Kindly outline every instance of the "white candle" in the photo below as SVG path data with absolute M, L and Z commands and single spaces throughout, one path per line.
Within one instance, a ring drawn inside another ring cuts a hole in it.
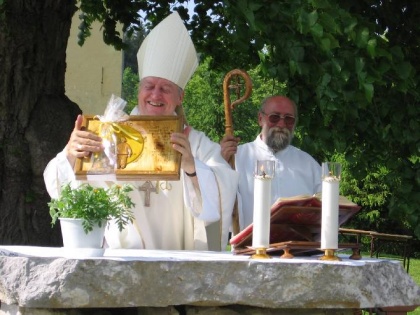
M 322 211 L 321 234 L 321 249 L 338 249 L 338 232 L 339 226 L 338 222 L 339 216 L 339 184 L 341 167 L 338 163 L 323 163 L 323 173 L 324 175 L 322 182 Z
M 252 248 L 269 248 L 270 230 L 270 219 L 271 197 L 271 184 L 274 173 L 274 161 L 257 161 L 256 172 L 254 178 L 254 202 L 253 223 L 253 227 Z M 264 165 L 259 169 L 260 164 L 266 164 L 264 169 Z

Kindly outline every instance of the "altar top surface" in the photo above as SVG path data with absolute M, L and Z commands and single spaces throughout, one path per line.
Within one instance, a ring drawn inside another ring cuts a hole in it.
M 343 257 L 342 261 L 322 261 L 315 257 L 297 257 L 293 259 L 251 259 L 247 256 L 234 255 L 229 252 L 216 252 L 106 249 L 103 257 L 84 257 L 83 253 L 76 251 L 70 252 L 62 248 L 14 246 L 0 246 L 0 300 L 7 304 L 33 308 L 41 307 L 58 308 L 115 307 L 187 305 L 216 306 L 233 304 L 269 308 L 312 308 L 323 309 L 333 308 L 352 309 L 420 305 L 420 288 L 405 271 L 400 262 L 370 258 L 357 261 Z
M 273 264 L 284 263 L 290 264 L 303 263 L 311 263 L 360 266 L 369 263 L 379 263 L 384 261 L 400 265 L 400 261 L 370 258 L 364 258 L 360 260 L 352 260 L 347 257 L 350 255 L 340 255 L 341 261 L 331 261 L 319 260 L 320 256 L 298 257 L 291 259 L 281 259 L 279 254 L 274 255 L 269 259 L 252 259 L 247 255 L 237 255 L 227 251 L 222 252 L 210 251 L 154 250 L 132 249 L 106 249 L 102 256 L 95 256 L 93 250 L 80 248 L 76 249 L 53 247 L 10 246 L 0 246 L 0 256 L 19 257 L 65 258 L 70 259 L 83 259 L 106 260 L 129 261 L 181 261 L 214 262 L 228 261 L 249 262 L 257 261 L 261 263 Z

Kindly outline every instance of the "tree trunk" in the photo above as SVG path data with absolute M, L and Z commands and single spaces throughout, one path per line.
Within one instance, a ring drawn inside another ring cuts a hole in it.
M 70 32 L 71 20 L 76 9 L 75 0 L 5 0 L 0 6 L 0 67 L 1 71 L 0 92 L 0 244 L 21 245 L 61 246 L 62 242 L 58 227 L 52 228 L 47 204 L 50 199 L 43 180 L 43 171 L 50 159 L 63 149 L 73 128 L 76 115 L 81 112 L 78 106 L 65 96 L 66 47 Z

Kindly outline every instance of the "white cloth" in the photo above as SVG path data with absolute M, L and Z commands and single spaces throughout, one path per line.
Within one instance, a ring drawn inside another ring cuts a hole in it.
M 189 139 L 195 160 L 197 174 L 201 193 L 194 189 L 191 179 L 182 173 L 179 181 L 168 181 L 167 184 L 171 186 L 171 190 L 163 190 L 165 182 L 160 180 L 161 186 L 158 193 L 150 192 L 150 207 L 144 207 L 145 192 L 136 189 L 130 194 L 135 205 L 134 213 L 135 222 L 120 233 L 115 224 L 111 224 L 106 233 L 106 239 L 110 248 L 137 248 L 175 250 L 207 250 L 208 248 L 205 226 L 209 223 L 219 221 L 222 215 L 220 242 L 221 249 L 224 250 L 228 241 L 228 233 L 231 222 L 231 216 L 237 188 L 238 176 L 220 155 L 220 146 L 209 139 L 201 132 L 191 129 L 189 133 Z M 77 185 L 82 182 L 75 180 L 74 172 L 63 151 L 51 160 L 44 171 L 44 179 L 48 192 L 52 198 L 56 198 L 62 185 L 70 181 Z M 90 183 L 96 186 L 107 187 L 113 182 L 95 181 Z M 137 189 L 143 185 L 144 181 L 131 182 Z M 157 182 L 152 180 L 152 185 L 156 186 Z
M 321 168 L 318 162 L 307 153 L 295 147 L 290 145 L 285 149 L 275 153 L 261 140 L 260 135 L 253 141 L 245 144 L 239 145 L 235 158 L 235 167 L 239 174 L 239 192 L 240 196 L 239 205 L 239 221 L 241 230 L 253 222 L 254 189 L 254 171 L 256 160 L 271 160 L 276 161 L 275 166 L 275 175 L 272 182 L 271 205 L 280 197 L 290 197 L 300 195 L 312 195 L 321 191 L 322 187 Z

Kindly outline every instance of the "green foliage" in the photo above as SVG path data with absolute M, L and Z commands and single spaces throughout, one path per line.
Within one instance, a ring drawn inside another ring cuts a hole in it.
M 129 114 L 138 103 L 138 88 L 139 82 L 138 73 L 133 73 L 132 68 L 129 67 L 125 68 L 123 72 L 122 89 L 122 97 L 127 103 L 126 107 L 124 109 L 125 112 Z
M 107 44 L 112 45 L 119 50 L 127 47 L 123 42 L 123 34 L 127 34 L 130 35 L 134 30 L 138 30 L 140 25 L 139 12 L 148 4 L 142 1 L 121 0 L 115 1 L 79 0 L 78 5 L 82 13 L 79 17 L 81 22 L 79 26 L 80 32 L 78 35 L 79 41 L 79 45 L 83 45 L 86 39 L 90 34 L 91 26 L 94 21 L 98 21 L 102 23 L 103 35 L 104 42 Z M 122 33 L 117 30 L 117 24 L 122 25 Z
M 389 4 L 361 5 L 353 2 L 317 1 L 272 2 L 269 8 L 257 9 L 255 5 L 258 1 L 246 1 L 247 13 L 243 13 L 243 3 L 236 5 L 236 19 L 242 19 L 236 25 L 247 23 L 252 26 L 247 32 L 241 31 L 241 42 L 254 38 L 256 47 L 265 43 L 266 51 L 261 59 L 264 71 L 280 80 L 287 80 L 288 93 L 299 105 L 301 115 L 298 129 L 301 133 L 301 147 L 316 156 L 318 160 L 328 160 L 338 152 L 343 154 L 348 163 L 349 179 L 353 184 L 354 197 L 362 204 L 368 216 L 378 210 L 383 221 L 398 220 L 403 227 L 408 221 L 418 236 L 420 223 L 417 206 L 419 199 L 419 181 L 415 179 L 419 166 L 419 161 L 413 162 L 413 157 L 419 157 L 420 128 L 414 129 L 420 113 L 419 96 L 416 87 L 418 83 L 417 57 L 412 50 L 415 44 L 405 49 L 405 40 L 412 40 L 413 31 L 402 29 L 403 20 L 395 21 L 395 12 L 399 12 L 408 19 L 413 12 L 419 12 L 419 4 L 393 3 L 393 14 Z M 398 34 L 392 29 L 387 29 L 392 24 L 399 25 Z M 412 30 L 420 28 L 411 21 Z M 388 228 L 382 221 L 381 229 Z M 386 34 L 386 40 L 382 37 L 377 34 Z M 386 9 L 388 14 L 382 14 L 382 9 Z
M 414 258 L 410 259 L 409 272 L 410 275 L 414 281 L 419 287 L 420 285 L 420 259 L 412 259 Z M 415 311 L 407 313 L 409 315 L 420 315 L 420 307 L 417 307 Z
M 86 183 L 76 188 L 71 188 L 70 184 L 64 185 L 59 198 L 53 198 L 48 204 L 53 226 L 59 218 L 75 218 L 84 219 L 83 223 L 83 227 L 86 233 L 92 230 L 93 226 L 99 225 L 108 220 L 115 219 L 120 231 L 129 223 L 133 221 L 133 214 L 131 210 L 134 206 L 134 204 L 129 196 L 129 192 L 133 191 L 133 187 L 127 184 L 123 185 L 114 185 L 107 189 L 103 188 L 97 188 L 93 187 Z
M 185 96 L 183 104 L 188 123 L 193 127 L 204 132 L 212 139 L 218 140 L 223 131 L 223 124 L 224 112 L 221 106 L 223 103 L 223 92 L 222 88 L 223 78 L 221 74 L 210 70 L 209 67 L 209 60 L 205 60 L 198 68 L 196 72 L 188 84 L 185 90 Z
M 220 142 L 225 132 L 225 111 L 223 95 L 223 82 L 227 72 L 212 70 L 211 66 L 214 61 L 210 58 L 206 58 L 199 66 L 186 88 L 185 97 L 183 104 L 189 124 L 199 130 L 204 131 L 214 142 Z M 235 136 L 240 137 L 242 142 L 248 142 L 254 140 L 260 130 L 258 125 L 257 114 L 263 99 L 270 95 L 282 93 L 286 85 L 278 83 L 275 79 L 267 79 L 262 76 L 259 67 L 247 70 L 247 72 L 251 78 L 253 86 L 251 97 L 243 103 L 237 105 L 232 111 L 233 128 Z M 237 96 L 234 90 L 230 90 L 231 102 L 236 100 Z M 241 88 L 240 97 L 244 92 L 244 88 Z M 232 84 L 237 82 L 233 81 Z

